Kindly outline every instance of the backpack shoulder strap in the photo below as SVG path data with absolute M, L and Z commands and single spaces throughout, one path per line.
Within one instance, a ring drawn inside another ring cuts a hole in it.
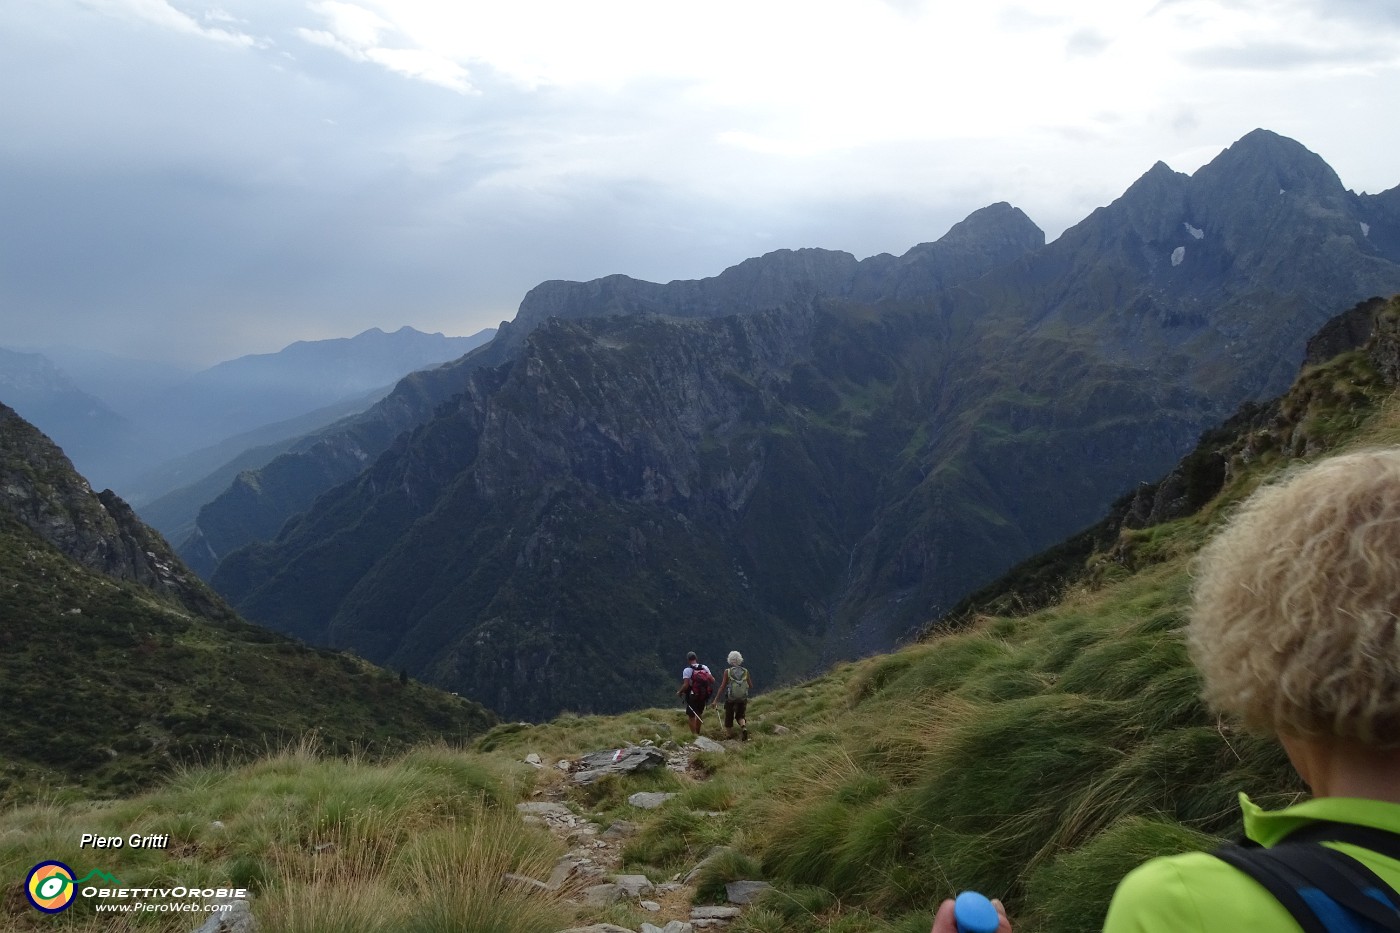
M 1214 851 L 1214 855 L 1252 878 L 1268 890 L 1294 918 L 1305 933 L 1329 933 L 1328 929 L 1308 905 L 1299 890 L 1304 881 L 1296 877 L 1294 873 L 1267 855 L 1268 850 L 1258 847 L 1249 847 L 1233 844 L 1220 847 Z
M 1400 895 L 1363 863 L 1342 852 L 1321 845 L 1319 840 L 1337 841 L 1335 832 L 1320 832 L 1321 827 L 1308 827 L 1308 840 L 1295 839 L 1296 833 L 1272 848 L 1232 845 L 1216 850 L 1215 855 L 1258 881 L 1288 910 L 1306 933 L 1339 933 L 1367 930 L 1400 933 Z M 1367 922 L 1357 926 L 1358 917 Z
M 1338 842 L 1359 846 L 1400 862 L 1400 833 L 1354 824 L 1321 821 L 1309 824 L 1289 834 L 1283 842 Z

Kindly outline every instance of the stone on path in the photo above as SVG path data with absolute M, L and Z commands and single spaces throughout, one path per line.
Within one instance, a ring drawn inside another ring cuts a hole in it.
M 551 823 L 573 826 L 577 824 L 578 819 L 568 807 L 562 804 L 550 802 L 523 802 L 515 804 L 517 811 L 523 816 L 534 816 Z
M 652 892 L 654 888 L 649 879 L 644 875 L 615 875 L 612 882 L 619 886 L 627 897 L 637 898 Z
M 649 912 L 659 912 L 661 909 L 661 905 L 655 901 L 647 900 L 641 900 L 638 905 Z
M 746 905 L 750 903 L 763 891 L 772 887 L 769 883 L 760 881 L 736 881 L 726 883 L 725 887 L 727 899 L 731 904 Z
M 726 749 L 721 743 L 703 736 L 697 736 L 693 744 L 702 751 L 711 752 L 725 753 Z
M 715 906 L 693 907 L 690 914 L 692 921 L 699 920 L 731 920 L 740 916 L 741 912 L 739 907 Z
M 621 900 L 623 896 L 623 889 L 620 885 L 613 883 L 606 883 L 588 887 L 584 892 L 585 902 L 588 906 L 603 907 L 609 906 Z
M 637 824 L 627 821 L 619 820 L 613 822 L 601 836 L 605 839 L 612 839 L 628 837 L 634 835 L 638 830 Z
M 643 809 L 657 809 L 669 800 L 678 795 L 674 793 L 664 792 L 639 792 L 628 796 L 628 804 Z
M 580 870 L 580 863 L 572 859 L 562 858 L 556 864 L 547 883 L 552 890 L 557 890 L 570 880 Z
M 665 764 L 666 758 L 664 753 L 653 747 L 632 746 L 626 748 L 596 752 L 586 755 L 579 760 L 580 769 L 574 775 L 574 782 L 581 784 L 589 784 L 601 777 L 610 774 L 628 774 L 655 769 Z

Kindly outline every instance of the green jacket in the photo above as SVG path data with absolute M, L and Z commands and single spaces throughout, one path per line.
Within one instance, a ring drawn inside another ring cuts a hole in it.
M 1105 921 L 1104 933 L 1235 933 L 1300 930 L 1288 912 L 1263 887 L 1239 871 L 1205 852 L 1151 859 L 1127 875 L 1116 890 Z M 1246 836 L 1264 846 L 1272 846 L 1293 830 L 1314 821 L 1329 820 L 1400 832 L 1400 804 L 1353 798 L 1317 798 L 1273 812 L 1264 811 L 1242 794 L 1240 799 Z M 1351 845 L 1337 843 L 1335 847 L 1363 862 L 1390 885 L 1400 891 L 1400 862 Z

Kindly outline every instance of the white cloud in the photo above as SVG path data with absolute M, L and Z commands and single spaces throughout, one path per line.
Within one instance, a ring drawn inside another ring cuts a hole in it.
M 1326 158 L 1349 186 L 1372 191 L 1393 186 L 1400 130 L 1384 119 L 1400 94 L 1395 0 L 802 0 L 710 0 L 705 5 L 619 0 L 0 0 L 0 80 L 14 92 L 0 114 L 0 189 L 24 233 L 0 259 L 0 304 L 36 309 L 30 322 L 74 330 L 66 314 L 103 307 L 133 332 L 149 308 L 160 310 L 146 340 L 185 325 L 200 335 L 260 308 L 268 346 L 280 321 L 321 314 L 326 335 L 355 307 L 347 333 L 430 307 L 495 323 L 540 279 L 624 273 L 657 279 L 706 275 L 769 248 L 810 246 L 899 253 L 992 201 L 1011 200 L 1052 236 L 1117 196 L 1157 159 L 1188 173 L 1258 125 L 1294 137 Z M 84 256 L 84 276 L 71 276 L 73 254 Z
M 332 49 L 355 61 L 374 63 L 398 75 L 421 80 L 461 93 L 468 93 L 473 90 L 467 70 L 455 61 L 423 46 L 386 45 L 384 34 L 397 32 L 393 24 L 370 9 L 336 0 L 317 0 L 309 8 L 326 20 L 327 29 L 298 28 L 295 33 L 309 43 Z
M 139 20 L 178 32 L 241 47 L 266 47 L 268 41 L 241 31 L 220 26 L 205 26 L 188 14 L 174 7 L 166 0 L 84 0 L 85 5 L 109 15 Z M 221 22 L 232 26 L 234 21 L 228 14 L 218 9 L 209 11 L 206 18 L 213 22 Z

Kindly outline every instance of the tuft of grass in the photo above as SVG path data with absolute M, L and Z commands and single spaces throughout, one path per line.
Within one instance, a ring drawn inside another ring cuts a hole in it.
M 723 904 L 727 902 L 726 885 L 730 882 L 745 880 L 761 880 L 761 867 L 756 860 L 731 848 L 715 854 L 704 862 L 696 879 L 695 904 Z

